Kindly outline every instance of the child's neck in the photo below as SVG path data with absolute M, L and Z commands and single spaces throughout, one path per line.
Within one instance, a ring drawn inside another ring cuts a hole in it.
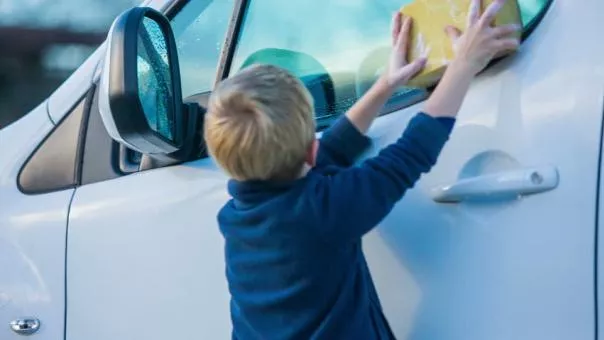
M 309 173 L 312 168 L 309 164 L 305 163 L 300 172 L 298 179 L 303 178 Z

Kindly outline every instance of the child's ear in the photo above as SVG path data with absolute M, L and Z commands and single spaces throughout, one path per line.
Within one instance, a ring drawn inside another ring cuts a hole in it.
M 316 164 L 317 157 L 319 145 L 319 141 L 316 139 L 314 139 L 307 153 L 306 163 L 312 167 L 314 167 Z

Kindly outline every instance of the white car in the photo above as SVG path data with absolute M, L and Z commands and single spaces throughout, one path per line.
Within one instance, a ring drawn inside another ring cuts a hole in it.
M 360 96 L 383 64 L 392 12 L 410 0 L 194 0 L 155 0 L 123 13 L 115 22 L 106 41 L 54 94 L 22 119 L 0 131 L 0 339 L 84 340 L 229 339 L 231 330 L 222 238 L 216 223 L 216 212 L 227 200 L 226 175 L 205 155 L 199 128 L 205 103 L 215 83 L 252 62 L 266 62 L 285 67 L 303 79 L 317 101 L 318 134 Z M 604 320 L 599 310 L 603 288 L 599 225 L 604 211 L 601 179 L 604 100 L 604 0 L 520 0 L 525 32 L 520 52 L 495 62 L 475 80 L 458 118 L 457 125 L 435 168 L 411 190 L 382 224 L 364 238 L 364 246 L 385 312 L 398 339 L 570 339 L 597 339 Z M 395 95 L 368 133 L 374 142 L 370 155 L 397 139 L 431 90 L 405 89 Z

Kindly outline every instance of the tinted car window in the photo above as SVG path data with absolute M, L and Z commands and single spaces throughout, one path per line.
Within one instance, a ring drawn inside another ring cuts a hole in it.
M 381 58 L 388 53 L 391 13 L 413 0 L 334 0 L 330 1 L 318 0 L 294 1 L 272 0 L 251 0 L 245 16 L 231 70 L 231 74 L 246 66 L 256 63 L 268 63 L 283 67 L 299 77 L 310 90 L 317 104 L 316 115 L 320 127 L 349 108 L 362 94 L 359 88 L 368 88 L 360 85 L 374 82 L 384 66 L 372 68 L 369 73 L 364 68 L 375 63 L 372 58 Z M 398 108 L 415 103 L 426 96 L 428 90 L 417 88 L 403 88 L 390 101 Z M 520 0 L 522 17 L 525 24 L 530 24 L 548 4 L 550 0 Z
M 553 0 L 519 0 L 523 25 L 526 29 L 536 24 L 542 13 L 547 7 L 551 2 Z
M 22 192 L 29 194 L 36 194 L 49 192 L 74 187 L 77 185 L 77 169 L 78 153 L 82 132 L 82 122 L 86 107 L 86 100 L 82 99 L 66 117 L 58 125 L 40 145 L 25 164 L 20 173 L 18 179 L 18 185 Z

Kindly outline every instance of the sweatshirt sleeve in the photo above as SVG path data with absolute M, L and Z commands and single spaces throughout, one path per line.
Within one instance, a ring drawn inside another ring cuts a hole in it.
M 359 131 L 350 121 L 346 116 L 342 116 L 329 128 L 325 130 L 319 142 L 319 148 L 317 158 L 317 167 L 321 168 L 327 166 L 334 165 L 342 167 L 348 167 L 354 164 L 355 160 L 365 151 L 370 144 L 370 139 Z
M 356 240 L 379 224 L 390 212 L 394 206 L 403 196 L 408 189 L 412 188 L 421 175 L 429 171 L 435 163 L 451 132 L 454 120 L 435 119 L 423 113 L 419 113 L 410 122 L 401 138 L 381 151 L 377 156 L 368 159 L 357 166 L 346 168 L 330 176 L 324 176 L 314 182 L 314 205 L 324 219 L 319 233 L 328 240 L 337 241 Z

